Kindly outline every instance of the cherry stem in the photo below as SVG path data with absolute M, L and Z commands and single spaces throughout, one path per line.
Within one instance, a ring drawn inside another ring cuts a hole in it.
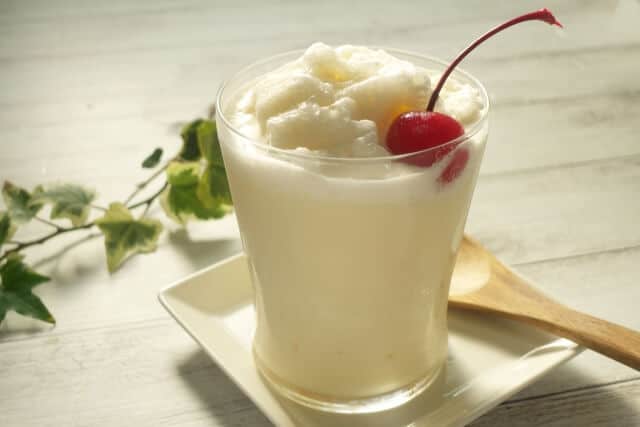
M 446 80 L 458 64 L 472 51 L 479 45 L 489 38 L 505 29 L 522 22 L 533 20 L 543 21 L 551 25 L 555 25 L 562 28 L 562 25 L 548 9 L 544 8 L 537 11 L 525 14 L 512 19 L 502 24 L 497 26 L 481 36 L 472 43 L 459 54 L 447 68 L 441 77 L 430 98 L 426 111 L 429 112 L 433 111 L 440 92 Z

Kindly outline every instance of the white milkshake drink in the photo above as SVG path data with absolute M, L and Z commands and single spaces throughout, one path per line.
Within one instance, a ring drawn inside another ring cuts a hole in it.
M 440 94 L 436 110 L 455 118 L 464 127 L 465 135 L 439 148 L 395 156 L 385 148 L 385 136 L 393 119 L 407 110 L 423 110 L 445 64 L 417 54 L 344 45 L 336 48 L 317 43 L 305 51 L 281 55 L 246 68 L 225 84 L 218 95 L 217 126 L 243 244 L 248 258 L 254 286 L 257 323 L 254 344 L 256 362 L 263 375 L 280 391 L 301 403 L 323 409 L 351 412 L 380 408 L 386 397 L 394 397 L 395 404 L 404 402 L 426 387 L 444 365 L 447 352 L 447 298 L 452 270 L 483 155 L 488 129 L 488 98 L 482 85 L 462 71 L 455 71 Z

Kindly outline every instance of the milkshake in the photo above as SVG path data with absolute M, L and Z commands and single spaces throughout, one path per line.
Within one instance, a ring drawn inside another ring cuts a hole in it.
M 488 96 L 480 83 L 465 72 L 455 71 L 441 90 L 435 109 L 456 119 L 464 127 L 464 135 L 440 147 L 394 156 L 385 145 L 385 138 L 393 119 L 403 112 L 424 109 L 433 87 L 447 65 L 436 60 L 410 53 L 353 46 L 332 47 L 318 43 L 304 51 L 280 55 L 246 68 L 222 87 L 217 102 L 218 131 L 243 243 L 254 284 L 257 327 L 253 344 L 257 367 L 273 386 L 298 402 L 323 409 L 357 413 L 385 401 L 401 404 L 426 387 L 444 365 L 447 352 L 446 309 L 450 278 L 487 139 Z

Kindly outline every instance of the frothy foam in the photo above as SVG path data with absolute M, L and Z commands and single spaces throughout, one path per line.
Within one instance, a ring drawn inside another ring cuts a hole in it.
M 424 109 L 431 94 L 431 88 L 439 77 L 434 73 L 381 51 L 364 47 L 347 45 L 334 48 L 317 42 L 307 49 L 301 57 L 278 68 L 247 84 L 236 96 L 237 100 L 225 112 L 241 133 L 271 146 L 287 149 L 305 148 L 316 154 L 343 157 L 378 157 L 388 155 L 384 142 L 390 123 L 402 112 Z M 484 108 L 480 95 L 474 87 L 451 79 L 443 88 L 436 109 L 455 118 L 466 128 L 479 119 Z

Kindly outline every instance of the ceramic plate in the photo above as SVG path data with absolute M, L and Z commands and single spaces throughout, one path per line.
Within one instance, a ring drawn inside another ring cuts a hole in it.
M 330 414 L 300 406 L 277 395 L 268 388 L 257 372 L 252 358 L 251 343 L 255 324 L 250 277 L 245 256 L 240 254 L 192 275 L 164 289 L 159 296 L 161 303 L 178 322 L 276 426 L 329 426 L 334 427 L 385 426 L 464 426 L 540 377 L 553 368 L 578 354 L 582 349 L 571 341 L 550 336 L 529 327 L 506 320 L 452 310 L 449 314 L 449 355 L 446 368 L 433 386 L 410 402 L 393 410 L 363 415 Z

